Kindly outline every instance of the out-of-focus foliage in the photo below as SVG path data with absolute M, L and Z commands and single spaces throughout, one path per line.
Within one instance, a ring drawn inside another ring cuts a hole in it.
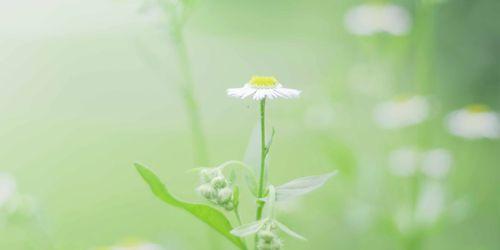
M 231 159 L 243 160 L 251 132 L 256 124 L 258 105 L 251 101 L 239 101 L 226 97 L 226 89 L 241 86 L 253 75 L 274 75 L 286 86 L 302 90 L 301 99 L 268 101 L 268 127 L 276 127 L 269 164 L 271 183 L 284 183 L 299 176 L 340 171 L 333 182 L 325 184 L 319 194 L 279 204 L 279 221 L 305 236 L 308 242 L 295 241 L 283 234 L 285 249 L 498 249 L 500 197 L 498 187 L 500 87 L 500 28 L 497 22 L 500 2 L 492 0 L 304 1 L 188 1 L 174 1 L 31 0 L 0 2 L 0 233 L 0 249 L 133 249 L 234 249 L 233 245 L 218 234 L 207 234 L 208 227 L 176 208 L 162 205 L 149 193 L 131 165 L 137 160 L 158 168 L 158 175 L 181 197 L 201 203 L 206 202 L 194 192 L 199 181 L 185 171 L 195 167 L 191 132 L 179 85 L 183 78 L 169 19 L 158 2 L 182 6 L 182 32 L 210 158 L 209 166 Z M 241 198 L 241 206 L 253 206 L 255 200 Z M 242 213 L 243 221 L 253 221 L 254 213 Z M 252 197 L 246 188 L 240 188 L 241 197 Z M 236 176 L 236 182 L 244 183 L 244 177 Z

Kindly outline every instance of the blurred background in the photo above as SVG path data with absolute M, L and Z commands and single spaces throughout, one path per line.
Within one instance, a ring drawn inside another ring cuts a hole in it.
M 301 99 L 269 101 L 268 125 L 277 128 L 270 163 L 270 181 L 278 185 L 296 177 L 339 170 L 339 174 L 321 189 L 302 199 L 283 205 L 278 218 L 309 239 L 305 243 L 283 235 L 286 249 L 453 249 L 500 250 L 499 140 L 500 132 L 500 28 L 498 24 L 499 0 L 316 1 L 286 1 L 88 0 L 0 1 L 0 249 L 166 249 L 234 249 L 226 239 L 209 231 L 208 227 L 185 212 L 162 203 L 155 198 L 132 166 L 133 162 L 140 162 L 155 169 L 172 192 L 186 200 L 204 202 L 194 191 L 198 183 L 198 177 L 185 171 L 200 165 L 212 166 L 231 159 L 242 160 L 258 115 L 258 104 L 251 100 L 237 100 L 226 96 L 225 89 L 242 86 L 253 75 L 274 75 L 284 86 L 303 90 Z M 252 221 L 254 211 L 242 211 L 243 221 Z M 243 190 L 243 203 L 253 204 L 248 191 Z

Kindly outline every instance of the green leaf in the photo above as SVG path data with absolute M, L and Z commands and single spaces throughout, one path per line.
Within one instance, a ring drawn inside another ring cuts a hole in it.
M 269 154 L 270 148 L 272 144 L 275 134 L 275 129 L 273 126 L 271 135 L 266 144 L 266 150 L 265 155 L 267 156 Z
M 316 176 L 300 177 L 302 178 L 295 179 L 277 187 L 276 188 L 276 201 L 283 201 L 303 195 L 311 192 L 319 188 L 325 184 L 328 179 L 337 174 L 337 170 L 333 172 Z
M 238 227 L 232 230 L 231 233 L 232 234 L 241 237 L 245 237 L 249 235 L 257 233 L 264 225 L 265 220 L 258 220 L 260 221 L 255 221 Z
M 285 225 L 277 221 L 275 221 L 275 222 L 282 231 L 289 235 L 293 237 L 301 240 L 306 241 L 306 238 L 299 234 L 295 232 L 289 228 Z
M 239 190 L 238 186 L 235 185 L 233 188 L 233 201 L 235 209 L 238 209 L 239 203 Z
M 232 227 L 228 219 L 219 211 L 207 205 L 186 202 L 178 199 L 169 193 L 167 189 L 155 173 L 146 167 L 136 163 L 135 166 L 139 173 L 148 184 L 156 197 L 168 204 L 185 210 L 210 226 L 233 243 L 239 248 L 245 250 L 246 246 L 241 239 L 231 234 Z
M 255 126 L 249 139 L 243 160 L 244 163 L 252 168 L 256 176 L 258 174 L 259 170 L 261 154 L 261 134 L 259 125 Z
M 256 125 L 253 130 L 248 143 L 243 160 L 245 164 L 252 173 L 252 175 L 245 175 L 245 179 L 248 187 L 251 191 L 254 196 L 257 197 L 257 177 L 260 176 L 261 146 L 261 136 L 260 125 Z M 269 164 L 269 150 L 271 146 L 275 133 L 274 127 L 271 131 L 266 131 L 266 136 L 267 134 L 265 149 L 266 147 L 265 158 L 265 169 L 267 169 Z M 264 178 L 267 180 L 267 171 L 265 171 L 266 175 Z

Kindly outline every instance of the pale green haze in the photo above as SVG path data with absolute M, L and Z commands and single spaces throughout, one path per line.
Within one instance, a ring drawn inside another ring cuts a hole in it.
M 259 153 L 260 147 L 252 148 L 252 134 L 259 134 L 259 101 L 229 97 L 225 90 L 242 87 L 254 76 L 274 76 L 284 87 L 301 90 L 300 98 L 265 100 L 267 141 L 275 129 L 268 159 L 268 179 L 281 193 L 309 182 L 315 185 L 302 196 L 278 193 L 278 199 L 288 199 L 276 204 L 276 219 L 305 238 L 304 242 L 280 231 L 285 250 L 500 250 L 500 0 L 253 0 L 0 0 L 0 250 L 97 250 L 120 246 L 137 246 L 117 249 L 168 250 L 231 250 L 254 244 L 252 235 L 243 240 L 228 231 L 239 224 L 234 214 L 206 201 L 195 191 L 201 182 L 194 168 L 215 166 L 229 160 L 247 161 L 250 150 Z M 255 221 L 257 204 L 242 174 L 238 174 L 240 214 L 244 225 Z M 285 185 L 279 186 L 304 176 L 322 176 Z M 186 18 L 174 19 L 168 15 L 184 12 Z M 150 248 L 138 248 L 148 242 Z

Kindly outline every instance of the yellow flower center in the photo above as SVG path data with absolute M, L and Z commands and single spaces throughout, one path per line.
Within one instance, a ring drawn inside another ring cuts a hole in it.
M 466 108 L 467 110 L 468 111 L 472 113 L 477 113 L 486 112 L 490 109 L 485 105 L 478 104 L 474 104 L 472 105 L 471 105 Z
M 251 86 L 259 88 L 272 88 L 276 86 L 278 82 L 276 78 L 271 76 L 270 77 L 266 76 L 253 76 L 249 82 Z

